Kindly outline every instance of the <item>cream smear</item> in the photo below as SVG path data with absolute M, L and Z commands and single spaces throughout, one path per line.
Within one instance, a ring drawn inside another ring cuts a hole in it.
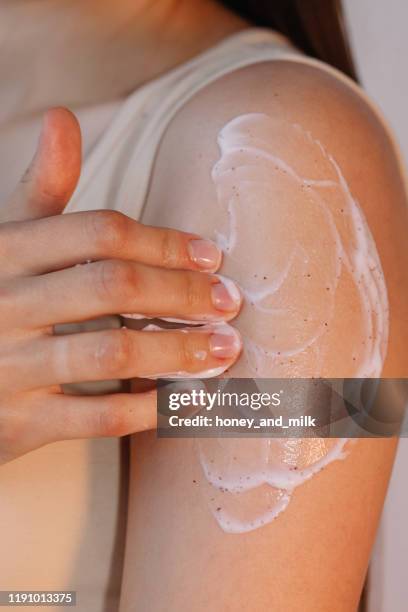
M 243 356 L 232 372 L 232 376 L 261 378 L 284 377 L 375 377 L 381 374 L 388 339 L 388 302 L 383 273 L 374 242 L 361 208 L 353 196 L 338 164 L 322 144 L 300 126 L 276 120 L 264 114 L 256 113 L 238 116 L 225 125 L 219 133 L 218 142 L 221 154 L 212 171 L 221 215 L 217 240 L 225 254 L 223 274 L 240 281 L 246 302 L 238 323 L 244 342 Z M 268 523 L 286 508 L 294 489 L 333 461 L 344 457 L 345 439 L 238 439 L 219 438 L 197 440 L 197 447 L 202 473 L 201 481 L 211 510 L 222 528 L 228 532 L 239 533 L 249 531 Z

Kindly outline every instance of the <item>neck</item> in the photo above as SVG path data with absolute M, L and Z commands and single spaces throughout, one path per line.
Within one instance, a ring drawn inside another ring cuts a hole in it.
M 213 0 L 5 0 L 0 6 L 0 48 L 1 52 L 0 73 L 0 118 L 4 119 L 40 112 L 49 106 L 62 105 L 75 107 L 102 103 L 122 97 L 139 86 L 208 48 L 234 32 L 249 25 Z

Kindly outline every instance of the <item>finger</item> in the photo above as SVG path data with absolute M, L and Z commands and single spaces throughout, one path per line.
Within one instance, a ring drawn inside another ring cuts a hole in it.
M 109 210 L 100 210 L 66 214 L 20 223 L 9 223 L 0 227 L 0 241 L 3 259 L 13 273 L 38 274 L 63 268 L 87 261 L 113 258 L 134 261 L 165 268 L 215 271 L 220 266 L 222 254 L 212 241 L 202 239 L 193 234 L 186 233 L 175 230 L 145 226 L 118 212 Z
M 164 317 L 190 321 L 230 320 L 236 316 L 241 305 L 241 294 L 234 282 L 221 276 L 193 272 L 165 270 L 118 260 L 105 260 L 71 268 L 41 276 L 19 279 L 8 284 L 8 288 L 0 292 L 0 327 L 23 324 L 25 328 L 35 328 L 70 322 L 76 322 L 111 314 L 134 313 L 154 318 Z
M 74 115 L 68 110 L 64 108 L 52 108 L 45 113 L 40 137 L 36 152 L 31 163 L 11 197 L 2 210 L 1 221 L 14 221 L 44 217 L 60 213 L 68 202 L 76 186 L 79 177 L 81 164 L 81 137 L 79 125 Z
M 42 430 L 42 444 L 60 440 L 101 437 L 115 437 L 148 430 L 155 429 L 157 421 L 157 394 L 155 390 L 142 393 L 134 394 L 121 393 L 95 396 L 70 396 L 62 394 L 48 394 L 38 406 L 34 406 L 31 413 L 33 422 L 30 427 Z
M 166 377 L 174 378 L 195 377 L 200 378 L 217 376 L 231 366 L 238 357 L 241 350 L 241 341 L 238 331 L 226 324 L 215 324 L 196 328 L 179 330 L 137 331 L 124 328 L 119 329 L 41 338 L 32 341 L 30 347 L 15 352 L 15 362 L 3 370 L 7 375 L 8 388 L 15 388 L 19 390 L 48 387 L 52 385 L 103 380 L 126 379 L 137 377 L 151 378 Z

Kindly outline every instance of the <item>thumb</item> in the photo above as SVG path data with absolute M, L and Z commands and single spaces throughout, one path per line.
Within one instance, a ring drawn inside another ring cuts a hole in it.
M 58 107 L 47 110 L 43 118 L 42 128 L 36 152 L 29 166 L 3 210 L 1 216 L 1 221 L 14 221 L 39 218 L 54 215 L 61 213 L 68 202 L 78 182 L 81 166 L 81 134 L 79 124 L 75 116 L 67 109 Z

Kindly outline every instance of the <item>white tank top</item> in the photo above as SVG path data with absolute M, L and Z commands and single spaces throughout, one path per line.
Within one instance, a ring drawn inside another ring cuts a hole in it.
M 140 217 L 146 197 L 155 157 L 160 141 L 167 127 L 177 112 L 196 92 L 223 75 L 245 66 L 268 60 L 303 58 L 284 36 L 267 29 L 259 28 L 249 28 L 226 38 L 222 42 L 138 89 L 125 100 L 111 123 L 90 153 L 85 159 L 79 184 L 73 197 L 64 212 L 105 208 L 118 210 L 136 219 Z

